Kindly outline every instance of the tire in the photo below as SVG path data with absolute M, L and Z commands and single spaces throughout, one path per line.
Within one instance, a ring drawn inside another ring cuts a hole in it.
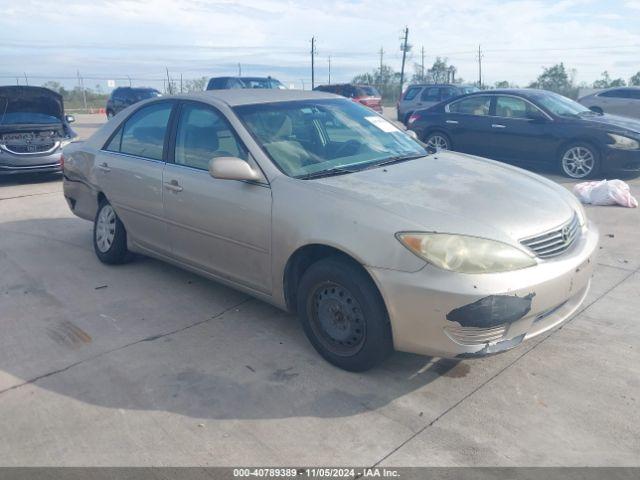
M 127 234 L 124 226 L 108 201 L 104 200 L 100 203 L 94 222 L 93 239 L 94 251 L 101 262 L 107 264 L 120 264 L 125 263 L 131 260 L 131 255 L 127 248 Z
M 402 120 L 402 122 L 406 127 L 408 124 L 409 118 L 410 118 L 413 113 L 414 112 L 407 112 Z
M 589 179 L 598 175 L 601 166 L 599 153 L 593 146 L 585 142 L 574 142 L 562 148 L 559 157 L 558 163 L 561 174 L 569 178 L 576 179 Z
M 111 119 L 114 115 L 114 112 L 110 110 L 107 110 L 106 113 L 107 119 Z
M 427 146 L 429 148 L 433 150 L 450 150 L 452 145 L 450 138 L 447 134 L 439 131 L 434 131 L 429 133 L 424 137 L 423 141 Z
M 331 257 L 312 264 L 303 275 L 298 288 L 297 302 L 298 314 L 304 330 L 312 345 L 321 356 L 334 365 L 345 370 L 356 372 L 369 370 L 384 360 L 393 350 L 391 330 L 385 305 L 379 292 L 362 267 L 336 257 Z

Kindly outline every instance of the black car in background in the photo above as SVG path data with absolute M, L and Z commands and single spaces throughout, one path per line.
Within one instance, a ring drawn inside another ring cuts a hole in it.
M 234 89 L 286 89 L 286 87 L 277 79 L 270 77 L 215 77 L 210 79 L 205 90 Z
M 106 114 L 108 118 L 110 118 L 129 106 L 143 100 L 160 96 L 162 95 L 157 89 L 142 87 L 118 87 L 113 90 L 106 104 Z
M 351 99 L 356 102 L 360 103 L 374 110 L 379 113 L 383 113 L 382 106 L 382 99 L 381 95 L 376 88 L 370 85 L 348 84 L 332 84 L 315 87 L 313 90 L 336 94 Z
M 574 101 L 552 92 L 532 89 L 506 89 L 479 92 L 457 97 L 423 110 L 416 111 L 409 117 L 408 128 L 430 147 L 438 149 L 450 149 L 511 163 L 533 166 L 550 165 L 557 167 L 563 175 L 578 179 L 590 178 L 602 173 L 640 173 L 640 121 L 594 112 Z

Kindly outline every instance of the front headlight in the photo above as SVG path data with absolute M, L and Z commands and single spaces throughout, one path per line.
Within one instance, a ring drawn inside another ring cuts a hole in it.
M 495 273 L 516 270 L 533 266 L 537 264 L 534 258 L 522 250 L 501 242 L 476 237 L 451 234 L 399 232 L 396 236 L 400 242 L 416 255 L 430 263 L 440 268 L 451 271 L 473 274 L 480 273 Z
M 637 140 L 624 136 L 611 133 L 608 133 L 608 135 L 613 141 L 613 143 L 609 145 L 614 148 L 625 150 L 636 150 L 640 148 L 640 144 Z

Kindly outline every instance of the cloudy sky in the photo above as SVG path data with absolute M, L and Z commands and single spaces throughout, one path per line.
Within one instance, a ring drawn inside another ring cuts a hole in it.
M 161 86 L 166 66 L 172 78 L 236 74 L 239 62 L 245 75 L 272 75 L 287 83 L 310 86 L 310 37 L 317 37 L 317 77 L 320 82 L 327 82 L 329 55 L 331 59 L 332 81 L 348 81 L 354 74 L 374 69 L 379 63 L 378 50 L 384 49 L 384 62 L 399 71 L 401 58 L 399 37 L 405 24 L 409 29 L 409 42 L 414 48 L 408 63 L 411 73 L 424 45 L 427 66 L 438 56 L 447 57 L 458 69 L 458 76 L 470 81 L 477 81 L 477 47 L 482 44 L 484 83 L 506 80 L 524 86 L 538 75 L 543 67 L 562 61 L 576 72 L 577 81 L 591 82 L 607 69 L 612 77 L 628 78 L 640 69 L 640 0 L 282 0 L 104 0 L 0 0 L 0 84 L 22 82 L 25 72 L 33 85 L 52 79 L 71 85 L 78 69 L 86 79 L 86 86 L 106 85 L 106 79 L 116 79 L 118 84 L 129 84 L 124 78 L 130 76 L 134 83 Z

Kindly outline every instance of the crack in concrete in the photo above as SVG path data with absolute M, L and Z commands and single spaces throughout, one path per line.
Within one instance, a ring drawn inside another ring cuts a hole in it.
M 246 299 L 223 310 L 219 313 L 204 320 L 199 321 L 178 329 L 162 334 L 147 337 L 109 350 L 104 351 L 82 360 L 73 363 L 64 367 L 38 376 L 0 391 L 0 395 L 27 385 L 33 384 L 41 380 L 67 371 L 75 367 L 85 363 L 102 357 L 110 354 L 144 342 L 152 342 L 184 331 L 218 318 L 230 311 L 252 300 L 252 298 L 246 298 Z
M 21 195 L 10 197 L 4 197 L 0 198 L 0 201 L 5 200 L 15 199 L 22 198 L 38 196 L 45 195 L 56 194 L 60 193 L 59 191 L 56 191 L 52 192 L 48 192 L 29 194 Z
M 499 376 L 514 365 L 514 364 L 534 350 L 545 341 L 571 323 L 594 304 L 607 295 L 634 275 L 640 271 L 640 267 L 631 271 L 623 278 L 592 301 L 584 306 L 578 311 L 565 323 L 548 334 L 538 342 L 534 344 L 511 362 L 505 366 L 458 401 L 445 410 L 429 423 L 409 436 L 408 438 L 377 461 L 372 467 L 378 467 L 384 461 L 402 448 L 464 402 Z

